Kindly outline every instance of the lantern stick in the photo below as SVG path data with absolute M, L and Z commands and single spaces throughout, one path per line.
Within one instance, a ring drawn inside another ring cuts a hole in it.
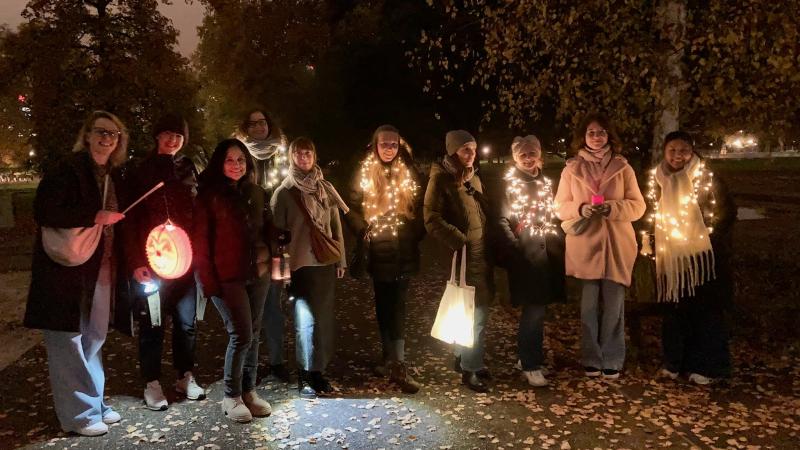
M 146 193 L 143 195 L 122 212 L 122 214 L 125 214 L 136 205 L 164 185 L 164 181 L 160 182 L 151 189 Z

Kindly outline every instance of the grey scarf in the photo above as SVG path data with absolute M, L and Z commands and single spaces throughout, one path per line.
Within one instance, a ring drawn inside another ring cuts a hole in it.
M 271 136 L 264 140 L 253 139 L 247 136 L 240 139 L 248 149 L 249 153 L 257 160 L 266 160 L 271 158 L 283 147 L 285 147 L 284 139 L 282 134 L 275 132 L 275 136 Z
M 331 183 L 324 179 L 322 172 L 319 166 L 315 164 L 311 170 L 306 173 L 292 165 L 289 173 L 282 183 L 283 186 L 288 189 L 294 187 L 298 188 L 303 195 L 301 196 L 303 203 L 313 220 L 315 224 L 321 231 L 325 232 L 324 213 L 332 200 L 346 215 L 350 210 Z

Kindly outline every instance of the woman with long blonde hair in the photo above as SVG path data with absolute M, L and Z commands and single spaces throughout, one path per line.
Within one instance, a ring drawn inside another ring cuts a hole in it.
M 397 128 L 390 125 L 382 125 L 374 131 L 367 153 L 356 172 L 345 200 L 352 211 L 344 217 L 363 247 L 362 254 L 367 256 L 366 270 L 372 278 L 375 294 L 376 315 L 382 344 L 383 362 L 376 367 L 376 373 L 390 378 L 404 393 L 416 393 L 420 386 L 410 375 L 405 362 L 404 327 L 406 312 L 406 300 L 410 276 L 418 271 L 420 258 L 418 244 L 424 234 L 421 210 L 420 176 L 414 165 L 409 147 L 401 137 Z

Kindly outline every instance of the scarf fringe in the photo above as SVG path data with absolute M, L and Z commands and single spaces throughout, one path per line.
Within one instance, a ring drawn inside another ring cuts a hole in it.
M 693 297 L 696 293 L 696 288 L 716 278 L 715 268 L 715 258 L 712 250 L 706 250 L 701 253 L 673 258 L 665 258 L 663 261 L 667 267 L 665 267 L 665 273 L 657 278 L 657 295 L 659 301 L 677 302 L 683 297 Z

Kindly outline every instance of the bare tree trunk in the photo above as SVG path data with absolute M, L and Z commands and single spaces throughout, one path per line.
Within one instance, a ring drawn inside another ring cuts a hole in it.
M 656 121 L 654 126 L 651 156 L 652 163 L 660 161 L 663 150 L 663 139 L 665 134 L 678 129 L 680 124 L 680 96 L 683 86 L 683 76 L 681 68 L 681 61 L 684 55 L 686 20 L 686 7 L 685 0 L 664 0 L 658 5 L 656 21 L 660 29 L 661 43 L 663 54 L 664 69 L 661 74 L 661 81 L 658 85 L 660 91 L 658 97 L 659 103 L 655 117 Z

